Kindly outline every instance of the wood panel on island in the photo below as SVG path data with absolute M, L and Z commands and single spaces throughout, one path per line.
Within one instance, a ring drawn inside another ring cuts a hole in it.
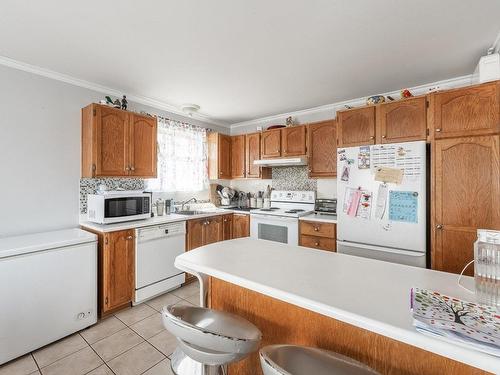
M 157 174 L 157 123 L 156 118 L 98 104 L 92 104 L 82 109 L 82 154 L 81 161 L 82 177 L 126 177 L 155 178 Z
M 368 365 L 383 374 L 405 374 L 409 375 L 434 374 L 464 374 L 487 375 L 485 371 L 405 343 L 309 310 L 227 282 L 211 277 L 209 281 L 209 307 L 217 310 L 229 312 L 248 320 L 259 328 L 263 335 L 260 347 L 284 343 L 294 345 L 317 347 L 333 351 L 348 356 Z M 229 365 L 227 375 L 250 374 L 262 374 L 257 351 L 243 360 Z

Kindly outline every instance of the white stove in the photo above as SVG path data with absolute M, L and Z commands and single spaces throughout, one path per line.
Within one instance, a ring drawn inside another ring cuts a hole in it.
M 253 238 L 262 239 L 285 243 L 294 245 L 298 245 L 298 217 L 306 215 L 314 212 L 315 200 L 315 191 L 271 191 L 271 207 L 251 211 L 250 236 Z

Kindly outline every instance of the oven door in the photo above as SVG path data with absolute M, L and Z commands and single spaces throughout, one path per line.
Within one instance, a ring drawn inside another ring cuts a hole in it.
M 256 214 L 251 214 L 250 235 L 251 238 L 267 240 L 293 245 L 298 245 L 298 218 Z
M 151 213 L 151 196 L 144 194 L 145 195 L 131 196 L 124 196 L 106 197 L 104 200 L 104 223 L 112 223 L 149 218 Z

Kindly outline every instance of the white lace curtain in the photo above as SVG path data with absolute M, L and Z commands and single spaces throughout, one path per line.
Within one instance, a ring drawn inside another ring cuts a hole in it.
M 200 191 L 208 189 L 208 166 L 206 129 L 167 119 L 158 117 L 158 177 L 147 181 L 147 188 L 154 191 L 164 191 L 168 192 L 183 191 Z

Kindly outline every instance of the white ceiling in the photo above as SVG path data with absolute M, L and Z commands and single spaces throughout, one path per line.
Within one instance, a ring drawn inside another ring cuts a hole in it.
M 238 0 L 185 0 L 57 1 L 2 0 L 0 4 L 0 55 L 120 90 L 125 93 L 145 96 L 177 106 L 186 102 L 200 104 L 202 113 L 217 121 L 230 124 L 275 114 L 298 110 L 459 76 L 471 73 L 478 59 L 494 41 L 500 29 L 500 1 L 496 0 L 354 0 Z

